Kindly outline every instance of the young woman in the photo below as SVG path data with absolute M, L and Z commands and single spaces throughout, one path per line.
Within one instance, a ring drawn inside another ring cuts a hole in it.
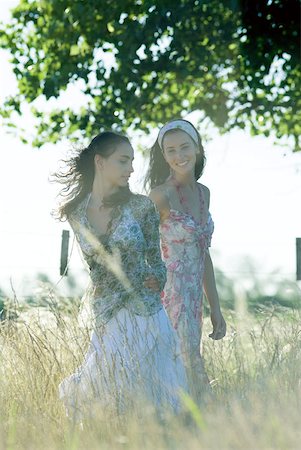
M 207 187 L 197 182 L 202 173 L 205 159 L 203 148 L 199 134 L 193 125 L 185 120 L 175 120 L 166 124 L 160 131 L 150 154 L 150 165 L 145 184 L 151 188 L 150 197 L 158 207 L 161 217 L 160 230 L 162 254 L 167 268 L 167 280 L 162 297 L 163 303 L 174 327 L 177 331 L 181 342 L 182 352 L 189 375 L 191 388 L 195 391 L 197 396 L 201 395 L 203 381 L 208 382 L 200 353 L 200 346 L 202 330 L 202 305 L 204 288 L 210 306 L 213 331 L 209 336 L 213 339 L 220 339 L 224 337 L 226 332 L 226 325 L 221 312 L 212 262 L 209 251 L 210 242 L 213 231 L 213 223 L 209 210 L 210 193 Z
M 133 149 L 127 137 L 111 132 L 106 132 L 96 136 L 87 147 L 68 161 L 69 171 L 57 175 L 58 182 L 65 184 L 62 192 L 66 197 L 59 209 L 59 219 L 68 219 L 89 268 L 92 284 L 91 301 L 95 319 L 95 329 L 92 335 L 90 347 L 83 364 L 75 373 L 60 384 L 60 395 L 65 403 L 69 415 L 80 413 L 82 417 L 89 413 L 96 405 L 106 414 L 111 410 L 115 413 L 123 412 L 139 399 L 147 400 L 159 409 L 168 404 L 175 411 L 179 406 L 178 390 L 187 388 L 186 373 L 181 359 L 178 339 L 162 306 L 160 295 L 166 280 L 166 270 L 161 258 L 159 240 L 159 217 L 151 200 L 141 195 L 133 195 L 128 186 L 128 180 L 132 171 Z

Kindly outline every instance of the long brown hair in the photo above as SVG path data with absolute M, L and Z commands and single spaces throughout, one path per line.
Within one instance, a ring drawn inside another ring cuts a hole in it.
M 55 212 L 55 216 L 60 220 L 65 220 L 76 207 L 92 189 L 95 173 L 94 158 L 97 153 L 105 158 L 110 156 L 115 152 L 118 145 L 124 143 L 130 144 L 129 139 L 125 136 L 112 132 L 103 132 L 94 137 L 88 146 L 83 148 L 68 160 L 63 161 L 67 167 L 65 171 L 55 173 L 52 180 L 57 182 L 65 186 L 60 190 L 60 195 L 64 200 Z M 104 200 L 107 206 L 116 206 L 127 202 L 132 194 L 128 186 L 121 189 Z
M 152 189 L 155 187 L 164 183 L 170 174 L 170 168 L 168 164 L 164 158 L 162 149 L 159 147 L 158 138 L 152 147 L 151 146 L 150 153 L 150 158 L 149 167 L 145 179 L 144 186 L 147 191 Z M 206 160 L 204 150 L 202 143 L 201 138 L 198 132 L 194 126 L 190 122 L 186 121 L 192 126 L 194 127 L 198 137 L 198 143 L 199 153 L 197 153 L 196 163 L 195 168 L 195 179 L 198 180 L 202 174 L 205 164 Z M 178 129 L 166 131 L 166 134 L 174 131 L 178 131 Z M 184 118 L 180 120 L 185 121 Z

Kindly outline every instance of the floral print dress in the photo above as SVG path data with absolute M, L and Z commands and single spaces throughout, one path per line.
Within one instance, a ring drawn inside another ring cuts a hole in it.
M 89 290 L 91 305 L 95 320 L 95 327 L 92 333 L 90 345 L 82 365 L 70 376 L 62 381 L 59 387 L 60 397 L 64 401 L 68 416 L 79 420 L 91 415 L 94 410 L 106 414 L 112 413 L 117 414 L 123 413 L 131 406 L 148 403 L 161 410 L 167 406 L 176 412 L 180 407 L 179 389 L 186 391 L 188 387 L 186 373 L 181 355 L 179 340 L 161 303 L 160 294 L 144 287 L 143 283 L 146 276 L 152 275 L 156 277 L 162 290 L 166 280 L 166 270 L 161 258 L 159 232 L 159 216 L 151 200 L 141 195 L 133 195 L 127 203 L 115 209 L 107 235 L 97 236 L 87 218 L 87 208 L 90 196 L 88 195 L 78 206 L 69 219 L 82 252 L 90 270 L 91 286 Z
M 105 325 L 121 308 L 125 308 L 137 315 L 148 316 L 158 312 L 162 307 L 159 294 L 143 286 L 144 279 L 148 276 L 155 276 L 159 282 L 159 287 L 163 289 L 166 279 L 166 269 L 161 257 L 160 249 L 159 226 L 158 215 L 153 204 L 147 197 L 140 195 L 132 195 L 128 203 L 114 208 L 108 230 L 105 235 L 99 235 L 89 223 L 86 212 L 90 197 L 90 194 L 70 216 L 69 220 L 81 249 L 84 258 L 90 270 L 91 284 L 91 298 L 96 320 L 98 326 Z
M 202 331 L 202 311 L 204 266 L 206 253 L 210 245 L 214 226 L 213 221 L 207 207 L 202 188 L 198 183 L 201 206 L 201 222 L 197 222 L 192 216 L 184 212 L 171 208 L 168 216 L 160 225 L 161 246 L 163 258 L 167 268 L 167 279 L 162 296 L 162 301 L 170 319 L 180 339 L 183 359 L 189 374 L 193 390 L 202 376 L 206 377 L 200 352 L 200 346 Z M 169 187 L 167 191 L 170 204 Z

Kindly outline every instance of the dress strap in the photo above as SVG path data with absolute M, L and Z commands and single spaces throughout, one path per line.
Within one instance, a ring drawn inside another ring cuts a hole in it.
M 204 225 L 207 223 L 209 216 L 209 211 L 206 196 L 203 188 L 201 184 L 198 183 L 198 187 L 200 196 L 200 201 L 201 217 L 205 218 L 207 219 L 203 221 L 202 225 Z

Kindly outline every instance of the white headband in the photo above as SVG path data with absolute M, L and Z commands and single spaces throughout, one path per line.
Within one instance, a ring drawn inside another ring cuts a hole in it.
M 192 125 L 188 122 L 181 120 L 175 120 L 170 122 L 163 126 L 159 132 L 158 139 L 158 143 L 161 149 L 162 150 L 163 150 L 162 145 L 163 139 L 166 132 L 174 129 L 178 129 L 183 131 L 187 133 L 193 140 L 197 145 L 198 143 L 198 135 L 196 131 Z

